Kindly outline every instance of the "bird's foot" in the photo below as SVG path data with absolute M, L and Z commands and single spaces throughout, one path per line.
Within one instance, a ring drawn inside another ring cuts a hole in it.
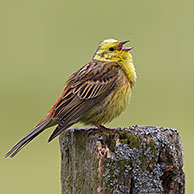
M 116 129 L 112 129 L 104 127 L 106 126 L 100 125 L 94 125 L 98 128 L 93 132 L 118 132 L 118 130 Z

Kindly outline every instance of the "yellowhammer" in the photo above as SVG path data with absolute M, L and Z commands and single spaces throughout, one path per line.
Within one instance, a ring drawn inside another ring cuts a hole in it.
M 48 141 L 52 140 L 66 129 L 75 123 L 79 122 L 95 125 L 99 131 L 109 130 L 102 125 L 109 122 L 122 113 L 126 108 L 131 94 L 131 90 L 136 81 L 136 73 L 132 61 L 132 57 L 129 51 L 133 47 L 123 48 L 123 45 L 130 41 L 124 41 L 120 42 L 113 39 L 108 39 L 101 42 L 91 61 L 76 72 L 66 81 L 63 93 L 60 96 L 49 111 L 47 115 L 22 139 L 4 156 L 8 156 L 13 157 L 26 145 L 44 130 L 54 125 L 58 124 L 57 128 L 54 131 Z

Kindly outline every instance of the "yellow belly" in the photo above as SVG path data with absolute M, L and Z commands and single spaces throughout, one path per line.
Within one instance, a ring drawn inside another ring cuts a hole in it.
M 131 88 L 129 83 L 127 84 L 125 84 L 116 90 L 111 93 L 100 105 L 98 105 L 95 107 L 84 116 L 80 121 L 81 122 L 85 124 L 88 124 L 99 125 L 107 123 L 113 120 L 114 118 L 119 116 L 126 108 L 129 102 L 130 97 L 131 93 Z

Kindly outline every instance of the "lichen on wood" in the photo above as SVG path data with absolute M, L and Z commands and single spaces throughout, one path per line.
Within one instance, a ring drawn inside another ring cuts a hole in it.
M 112 132 L 108 133 L 104 132 L 92 132 L 96 129 L 71 129 L 66 131 L 60 136 L 61 156 L 61 172 L 62 194 L 107 194 L 111 193 L 116 194 L 136 194 L 149 193 L 180 194 L 185 193 L 185 175 L 183 169 L 183 155 L 181 142 L 177 130 L 161 127 L 143 126 L 133 126 L 135 127 L 118 128 L 118 132 Z

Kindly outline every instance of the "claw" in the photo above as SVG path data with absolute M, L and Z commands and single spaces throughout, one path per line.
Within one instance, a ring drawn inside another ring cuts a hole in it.
M 97 127 L 97 131 L 102 132 L 118 132 L 118 130 L 116 129 L 112 129 L 104 127 L 106 126 L 100 125 L 94 125 Z

